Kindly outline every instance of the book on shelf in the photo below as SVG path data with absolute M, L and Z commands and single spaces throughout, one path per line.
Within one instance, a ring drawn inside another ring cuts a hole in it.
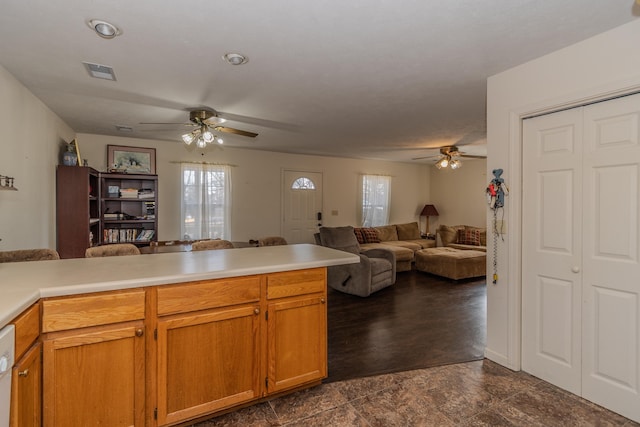
M 120 191 L 120 198 L 138 198 L 138 191 L 137 189 L 129 188 L 121 188 Z
M 138 190 L 138 198 L 143 199 L 148 199 L 155 198 L 155 191 L 152 189 L 142 189 Z
M 141 242 L 151 241 L 155 234 L 155 230 L 148 230 L 137 228 L 112 228 L 103 230 L 103 242 L 106 243 Z

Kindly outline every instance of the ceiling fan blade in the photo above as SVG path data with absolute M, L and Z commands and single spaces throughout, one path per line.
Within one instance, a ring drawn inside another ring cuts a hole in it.
M 193 124 L 194 123 L 182 122 L 178 123 L 164 122 L 141 122 L 138 124 L 147 125 L 188 125 L 192 126 Z
M 487 156 L 473 155 L 460 154 L 459 156 L 461 157 L 470 158 L 476 158 L 483 159 L 487 158 Z
M 440 155 L 434 155 L 432 156 L 427 156 L 412 158 L 412 160 L 416 160 L 433 159 L 443 157 Z
M 215 125 L 214 130 L 222 132 L 230 133 L 254 138 L 255 137 L 259 134 L 251 132 L 237 129 L 221 126 L 216 126 Z

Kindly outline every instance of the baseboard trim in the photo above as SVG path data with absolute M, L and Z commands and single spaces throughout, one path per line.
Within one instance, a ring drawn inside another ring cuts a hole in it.
M 484 354 L 485 358 L 486 358 L 507 368 L 515 371 L 519 371 L 520 369 L 516 367 L 509 363 L 509 359 L 504 355 L 493 351 L 491 349 L 485 348 Z

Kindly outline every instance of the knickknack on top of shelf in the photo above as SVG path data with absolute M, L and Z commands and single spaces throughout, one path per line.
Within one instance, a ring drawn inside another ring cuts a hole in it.
M 14 178 L 0 174 L 0 190 L 7 190 L 18 191 L 18 190 L 14 185 Z

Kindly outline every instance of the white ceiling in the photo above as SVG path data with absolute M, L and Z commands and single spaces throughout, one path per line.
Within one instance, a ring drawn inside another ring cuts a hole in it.
M 4 0 L 0 6 L 0 63 L 77 132 L 162 140 L 178 144 L 184 126 L 143 125 L 139 122 L 187 122 L 189 109 L 205 106 L 219 110 L 229 126 L 259 133 L 257 139 L 224 134 L 227 146 L 286 152 L 403 161 L 437 152 L 426 148 L 459 143 L 469 154 L 482 154 L 485 142 L 486 77 L 635 19 L 639 12 L 632 0 L 465 0 L 451 1 L 419 0 L 189 0 Z M 109 41 L 96 36 L 85 23 L 90 19 L 106 20 L 118 26 L 124 34 Z M 89 78 L 82 61 L 113 66 L 117 82 Z M 248 56 L 248 64 L 233 67 L 221 59 L 226 52 L 238 52 Z M 133 133 L 118 132 L 116 125 L 133 126 Z

